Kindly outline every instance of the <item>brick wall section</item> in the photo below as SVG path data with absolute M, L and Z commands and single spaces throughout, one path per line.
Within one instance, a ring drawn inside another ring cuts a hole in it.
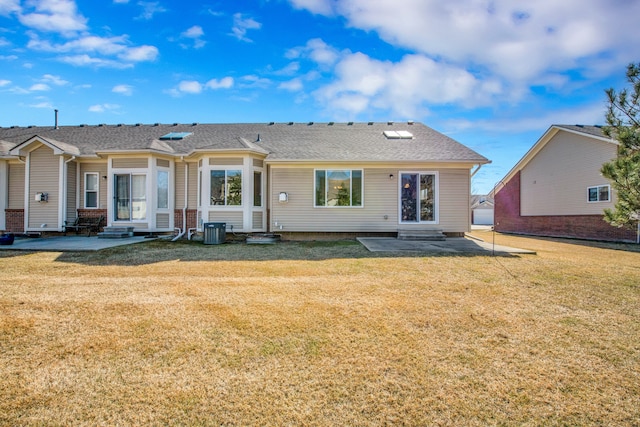
M 637 237 L 635 231 L 627 229 L 613 227 L 604 221 L 602 215 L 573 215 L 551 216 L 520 216 L 520 201 L 520 172 L 518 171 L 510 181 L 504 184 L 503 188 L 495 196 L 495 230 L 500 232 L 542 236 L 575 238 L 591 240 L 635 242 Z
M 24 209 L 5 209 L 5 215 L 6 231 L 17 233 L 24 233 Z
M 187 228 L 196 228 L 197 224 L 197 210 L 193 209 L 187 209 L 186 212 L 187 224 Z M 183 225 L 183 214 L 181 209 L 175 209 L 174 212 L 174 226 L 183 230 L 186 231 Z

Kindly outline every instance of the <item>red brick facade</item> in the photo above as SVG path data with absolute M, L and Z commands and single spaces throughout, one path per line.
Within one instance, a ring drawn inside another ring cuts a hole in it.
M 17 233 L 24 233 L 24 209 L 5 209 L 5 215 L 6 231 Z
M 627 229 L 613 227 L 604 221 L 602 215 L 574 215 L 542 216 L 521 216 L 520 211 L 521 204 L 520 179 L 520 171 L 518 171 L 495 196 L 495 212 L 494 227 L 496 231 L 510 233 L 543 236 L 574 238 L 592 240 L 636 242 L 637 237 L 634 231 Z
M 186 214 L 187 230 L 190 228 L 197 228 L 197 210 L 191 209 L 187 209 Z M 183 211 L 180 209 L 176 209 L 174 212 L 174 227 L 182 229 L 180 230 L 186 231 L 183 225 Z

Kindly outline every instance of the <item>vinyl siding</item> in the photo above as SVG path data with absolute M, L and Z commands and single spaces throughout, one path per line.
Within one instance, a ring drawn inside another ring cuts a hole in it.
M 170 214 L 161 213 L 157 213 L 159 214 L 156 214 L 156 228 L 161 229 L 166 229 L 170 227 Z
M 102 178 L 103 176 L 107 176 L 107 162 L 103 163 L 80 163 L 80 174 L 79 178 L 80 182 L 80 200 L 79 204 L 80 208 L 84 208 L 85 204 L 85 195 L 84 190 L 85 184 L 84 179 L 85 173 L 91 172 L 98 173 L 99 191 L 98 198 L 98 208 L 103 209 L 107 209 L 107 192 L 108 180 Z
M 225 222 L 228 230 L 231 230 L 232 225 L 234 230 L 238 231 L 243 229 L 243 212 L 239 211 L 232 211 L 228 212 L 218 211 L 210 211 L 207 223 L 208 222 Z
M 398 186 L 399 172 L 405 168 L 364 168 L 364 190 L 363 207 L 341 208 L 314 208 L 314 168 L 283 168 L 271 167 L 271 230 L 279 230 L 280 224 L 283 231 L 303 232 L 395 232 L 400 228 L 441 229 L 446 232 L 463 232 L 468 230 L 470 220 L 469 199 L 470 189 L 468 169 L 425 169 L 424 172 L 439 172 L 439 224 L 398 224 Z M 280 192 L 288 192 L 288 203 L 280 203 L 277 198 Z M 411 172 L 420 172 L 420 169 L 411 168 Z M 356 166 L 350 166 L 349 169 L 361 169 Z M 393 179 L 389 178 L 390 173 L 394 175 Z
M 439 197 L 439 227 L 445 232 L 464 232 L 469 230 L 470 224 L 470 174 L 468 170 L 460 169 L 446 169 L 439 172 L 439 184 L 440 188 Z
M 184 206 L 184 191 L 185 193 L 184 184 L 185 179 L 184 172 L 184 168 L 188 166 L 188 208 L 193 209 L 197 208 L 197 186 L 198 168 L 195 162 L 188 163 L 182 162 L 177 162 L 175 169 L 175 203 L 176 209 L 182 209 Z
M 237 165 L 242 166 L 243 164 L 243 159 L 241 158 L 225 158 L 213 157 L 208 159 L 208 161 L 209 165 L 214 166 L 222 166 Z
M 148 166 L 148 158 L 114 158 L 112 161 L 112 168 L 141 168 L 146 169 Z
M 24 195 L 25 177 L 25 165 L 23 164 L 9 163 L 8 184 L 9 184 L 8 193 L 8 209 L 24 209 L 25 205 Z
M 30 152 L 29 159 L 30 181 L 29 198 L 28 202 L 29 206 L 29 211 L 28 228 L 34 229 L 36 228 L 40 229 L 42 224 L 47 224 L 45 229 L 58 229 L 58 207 L 60 202 L 58 194 L 59 188 L 59 158 L 53 155 L 53 151 L 47 147 L 42 146 Z M 34 200 L 35 193 L 48 193 L 48 202 L 39 202 Z
M 612 193 L 611 202 L 588 203 L 587 198 L 587 188 L 591 186 L 608 185 L 608 180 L 600 175 L 600 165 L 616 157 L 616 146 L 611 143 L 562 131 L 559 131 L 521 171 L 521 214 L 525 216 L 540 215 L 570 215 L 601 214 L 605 208 L 612 208 L 615 200 Z

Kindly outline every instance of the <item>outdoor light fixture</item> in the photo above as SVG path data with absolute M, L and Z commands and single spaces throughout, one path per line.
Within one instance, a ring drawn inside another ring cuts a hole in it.
M 392 180 L 393 180 L 394 176 L 395 175 L 391 173 L 390 175 L 389 173 L 389 179 Z

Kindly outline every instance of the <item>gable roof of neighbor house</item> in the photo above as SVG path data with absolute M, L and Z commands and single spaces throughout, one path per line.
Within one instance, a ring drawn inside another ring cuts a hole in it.
M 471 209 L 494 209 L 494 201 L 492 197 L 488 195 L 471 195 L 471 204 L 470 202 Z
M 369 161 L 376 162 L 387 161 L 456 162 L 476 164 L 490 163 L 488 159 L 456 141 L 420 123 L 409 122 L 397 123 L 275 123 L 258 124 L 181 124 L 91 125 L 48 127 L 20 127 L 0 128 L 0 139 L 7 154 L 17 155 L 21 149 L 37 139 L 69 154 L 81 157 L 94 157 L 99 154 L 123 152 L 153 152 L 176 156 L 188 156 L 199 152 L 216 151 L 249 151 L 264 154 L 268 161 Z M 411 138 L 404 134 L 384 135 L 389 131 L 409 131 Z
M 498 182 L 504 185 L 498 185 L 490 192 L 490 196 L 494 197 L 511 178 L 515 175 L 517 171 L 522 170 L 546 145 L 558 132 L 563 131 L 578 134 L 614 144 L 618 144 L 615 140 L 605 136 L 601 126 L 596 125 L 592 126 L 584 125 L 560 125 L 556 124 L 551 126 L 504 177 Z

